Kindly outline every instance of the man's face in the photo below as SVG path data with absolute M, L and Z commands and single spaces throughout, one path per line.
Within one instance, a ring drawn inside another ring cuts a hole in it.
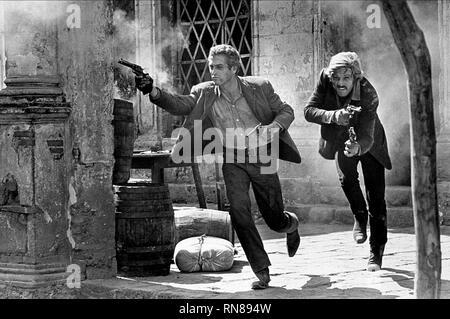
M 353 87 L 353 83 L 354 79 L 353 77 L 352 70 L 348 68 L 340 68 L 335 71 L 331 77 L 331 79 L 333 86 L 337 93 L 340 97 L 344 97 L 348 96 L 351 91 Z
M 238 68 L 234 67 L 229 68 L 227 56 L 219 54 L 209 58 L 208 60 L 209 64 L 209 68 L 211 75 L 212 81 L 217 85 L 221 86 L 229 82 L 234 76 Z

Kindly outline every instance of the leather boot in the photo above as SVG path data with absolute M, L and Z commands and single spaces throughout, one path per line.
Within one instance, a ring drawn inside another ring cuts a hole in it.
M 297 216 L 293 213 L 285 211 L 285 213 L 289 215 L 290 221 L 290 226 L 286 233 L 287 233 L 287 248 L 289 257 L 293 257 L 296 253 L 298 249 L 300 242 L 300 236 L 298 231 L 299 221 Z
M 384 249 L 385 245 L 371 245 L 370 250 L 370 254 L 368 262 L 367 270 L 372 272 L 381 270 L 382 265 L 382 260 L 384 252 Z
M 266 268 L 260 271 L 254 273 L 258 279 L 258 281 L 253 282 L 251 288 L 255 290 L 265 289 L 269 287 L 268 283 L 269 283 L 271 279 L 270 280 L 269 268 Z
M 367 239 L 367 229 L 368 213 L 366 212 L 359 212 L 356 214 L 354 214 L 354 218 L 353 237 L 354 241 L 358 244 L 360 244 L 364 243 Z

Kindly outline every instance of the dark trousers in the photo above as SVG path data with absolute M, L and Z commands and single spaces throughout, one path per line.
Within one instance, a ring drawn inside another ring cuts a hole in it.
M 336 157 L 336 164 L 341 186 L 350 204 L 352 211 L 356 218 L 360 218 L 365 214 L 369 214 L 370 234 L 369 242 L 371 246 L 375 246 L 384 245 L 387 241 L 387 212 L 385 198 L 385 169 L 371 154 L 367 153 L 361 156 L 351 157 L 344 156 L 343 150 L 338 150 Z M 360 161 L 361 163 L 365 186 L 368 209 L 360 186 L 357 166 Z
M 230 213 L 232 224 L 253 271 L 257 272 L 271 265 L 269 258 L 264 248 L 262 240 L 254 222 L 251 212 L 251 203 L 249 195 L 250 183 L 253 189 L 256 201 L 261 214 L 268 226 L 273 230 L 279 232 L 286 232 L 291 223 L 289 216 L 284 211 L 284 207 L 280 182 L 277 174 L 261 174 L 260 171 L 262 164 L 242 163 L 224 163 L 222 169 L 227 192 L 227 196 L 230 203 Z

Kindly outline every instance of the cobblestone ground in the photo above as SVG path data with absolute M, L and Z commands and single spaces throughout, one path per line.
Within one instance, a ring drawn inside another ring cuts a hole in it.
M 302 237 L 300 248 L 294 257 L 288 258 L 284 235 L 273 232 L 263 224 L 258 225 L 264 240 L 264 244 L 272 263 L 270 289 L 254 291 L 249 288 L 255 278 L 239 244 L 235 243 L 239 253 L 235 256 L 234 266 L 230 271 L 213 273 L 181 273 L 173 264 L 169 276 L 137 278 L 120 277 L 112 280 L 87 281 L 83 282 L 83 296 L 91 298 L 176 298 L 197 299 L 201 298 L 218 299 L 252 298 L 265 299 L 382 299 L 413 299 L 415 259 L 415 237 L 413 228 L 389 229 L 389 241 L 386 245 L 382 271 L 369 273 L 365 270 L 369 252 L 368 242 L 358 246 L 352 241 L 351 226 L 337 224 L 327 225 L 305 224 L 300 227 Z M 450 299 L 450 226 L 442 226 L 441 231 L 442 271 L 442 281 L 441 298 Z

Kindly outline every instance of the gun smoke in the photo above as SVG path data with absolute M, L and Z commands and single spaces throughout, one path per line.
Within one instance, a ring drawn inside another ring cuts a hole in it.
M 114 47 L 116 59 L 121 58 L 140 65 L 144 68 L 144 71 L 152 77 L 157 85 L 161 85 L 167 90 L 171 91 L 174 83 L 170 61 L 166 62 L 163 58 L 163 52 L 174 46 L 178 47 L 182 44 L 183 38 L 181 31 L 172 27 L 166 17 L 161 19 L 162 28 L 161 34 L 156 35 L 151 34 L 157 30 L 151 30 L 151 27 L 140 25 L 144 22 L 139 22 L 133 17 L 129 17 L 125 11 L 121 9 L 116 9 L 113 15 L 114 37 Z M 135 77 L 129 71 L 121 68 L 120 73 Z M 155 51 L 157 56 L 152 56 Z M 139 51 L 134 50 L 137 46 Z
M 335 33 L 341 40 L 335 51 L 353 51 L 359 54 L 365 74 L 377 90 L 379 97 L 379 102 L 378 114 L 385 127 L 389 149 L 393 164 L 393 170 L 388 172 L 386 180 L 388 184 L 401 185 L 410 185 L 411 168 L 410 159 L 410 109 L 408 97 L 407 75 L 404 65 L 379 2 L 378 5 L 380 9 L 381 19 L 379 28 L 369 28 L 368 19 L 373 12 L 367 12 L 368 6 L 378 2 L 364 1 L 325 1 L 323 5 L 328 17 L 334 20 L 326 22 L 334 26 Z M 407 1 L 417 23 L 424 33 L 427 44 L 431 55 L 436 128 L 439 129 L 439 81 L 439 49 L 437 5 L 437 1 Z M 336 13 L 341 13 L 342 20 L 335 19 Z

